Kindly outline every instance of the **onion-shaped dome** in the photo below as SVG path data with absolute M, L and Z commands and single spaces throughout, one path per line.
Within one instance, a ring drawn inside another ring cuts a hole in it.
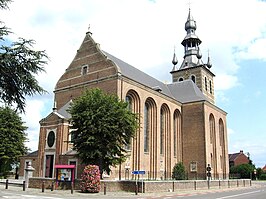
M 199 48 L 198 47 L 197 55 L 196 55 L 198 59 L 201 59 L 202 58 L 202 54 Z
M 196 22 L 191 15 L 190 10 L 189 8 L 189 14 L 188 15 L 187 22 L 185 24 L 185 30 L 188 31 L 189 29 L 193 29 L 196 30 L 197 26 L 196 27 Z

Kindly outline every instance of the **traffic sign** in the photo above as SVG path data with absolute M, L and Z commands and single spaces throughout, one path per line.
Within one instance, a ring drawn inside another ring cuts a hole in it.
M 136 171 L 132 171 L 132 174 L 136 175 L 141 174 L 145 174 L 145 171 L 143 170 L 134 170 Z

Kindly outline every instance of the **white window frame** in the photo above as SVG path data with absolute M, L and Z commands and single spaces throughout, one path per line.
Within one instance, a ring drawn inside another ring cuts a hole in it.
M 57 133 L 57 129 L 55 128 L 53 129 L 46 129 L 46 137 L 45 141 L 46 145 L 45 143 L 45 149 L 55 149 L 56 147 Z M 52 147 L 49 147 L 47 141 L 48 143 L 48 136 L 50 131 L 53 131 L 55 135 L 55 139 L 54 143 Z
M 190 164 L 190 172 L 197 172 L 197 162 L 196 161 L 192 161 Z
M 86 64 L 87 65 L 82 65 L 81 68 L 81 75 L 84 76 L 82 75 L 87 75 L 89 70 L 89 66 Z M 84 70 L 86 67 L 86 71 Z
M 68 159 L 68 164 L 69 166 L 71 161 L 75 161 L 76 162 L 75 175 L 75 179 L 77 179 L 77 175 L 78 165 L 78 159 L 74 158 L 70 159 Z

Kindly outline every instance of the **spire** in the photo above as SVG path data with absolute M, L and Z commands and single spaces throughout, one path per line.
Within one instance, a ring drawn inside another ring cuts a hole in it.
M 180 67 L 180 69 L 182 69 L 197 66 L 199 62 L 199 55 L 201 57 L 199 50 L 199 46 L 201 43 L 201 41 L 195 33 L 196 29 L 197 29 L 196 22 L 193 18 L 191 14 L 191 10 L 189 7 L 189 11 L 187 20 L 185 24 L 185 29 L 187 33 L 187 34 L 181 43 L 184 47 L 184 49 L 185 53 L 183 62 Z
M 55 99 L 54 101 L 53 112 L 56 112 L 57 110 L 57 105 Z
M 199 47 L 198 46 L 198 51 L 196 57 L 197 55 L 198 61 L 198 65 L 202 64 L 202 59 L 201 61 L 202 55 L 202 54 Z
M 207 67 L 210 69 L 212 67 L 211 60 L 210 62 L 209 49 L 208 52 L 208 56 L 207 63 Z
M 173 67 L 172 71 L 175 71 L 176 69 L 176 65 L 178 62 L 175 52 L 175 46 L 174 48 L 174 53 L 172 62 L 174 66 Z
M 191 14 L 191 10 L 189 7 L 189 12 L 187 20 L 185 24 L 185 30 L 188 31 L 191 29 L 193 29 L 195 31 L 197 27 L 196 24 L 196 22 L 193 18 Z
M 87 34 L 92 35 L 92 31 L 91 33 L 90 28 L 91 28 L 90 25 L 89 23 L 88 30 L 86 33 Z

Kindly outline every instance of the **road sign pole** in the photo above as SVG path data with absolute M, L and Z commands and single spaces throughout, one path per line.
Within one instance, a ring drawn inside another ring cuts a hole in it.
M 144 193 L 144 187 L 143 184 L 144 186 L 143 181 L 143 173 L 142 175 L 142 193 Z

